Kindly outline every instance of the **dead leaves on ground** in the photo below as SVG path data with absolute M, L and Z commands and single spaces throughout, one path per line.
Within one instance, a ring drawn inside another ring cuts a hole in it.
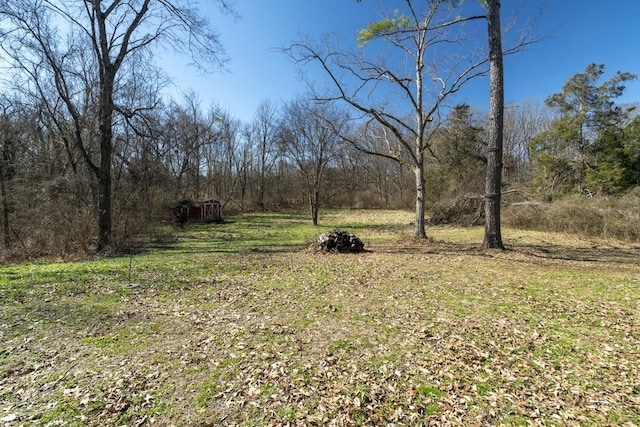
M 0 420 L 7 425 L 88 425 L 267 426 L 294 425 L 341 426 L 364 425 L 412 426 L 539 425 L 640 425 L 640 315 L 636 287 L 640 270 L 635 266 L 603 267 L 555 260 L 547 265 L 520 253 L 510 259 L 469 254 L 405 253 L 370 253 L 354 256 L 303 254 L 246 254 L 241 261 L 253 267 L 235 275 L 225 269 L 226 255 L 209 260 L 219 264 L 219 277 L 208 273 L 193 283 L 173 290 L 158 271 L 153 282 L 129 289 L 102 324 L 41 321 L 25 332 L 2 318 L 3 349 L 0 354 Z

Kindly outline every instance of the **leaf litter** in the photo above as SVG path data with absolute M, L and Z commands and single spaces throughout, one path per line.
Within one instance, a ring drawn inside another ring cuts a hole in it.
M 185 259 L 183 268 L 192 275 L 172 288 L 173 275 L 159 267 L 144 274 L 152 278 L 126 290 L 103 277 L 100 287 L 112 287 L 91 297 L 90 289 L 56 295 L 57 311 L 39 297 L 52 286 L 35 284 L 18 299 L 3 294 L 0 316 L 0 422 L 8 426 L 36 425 L 219 426 L 355 426 L 612 425 L 640 426 L 640 307 L 637 290 L 640 268 L 632 261 L 594 262 L 540 254 L 525 247 L 495 253 L 435 242 L 425 244 L 404 240 L 371 247 L 372 252 L 354 255 L 295 252 L 208 254 L 206 259 Z M 104 298 L 115 293 L 120 297 L 107 305 Z M 193 271 L 193 265 L 206 265 L 207 269 Z

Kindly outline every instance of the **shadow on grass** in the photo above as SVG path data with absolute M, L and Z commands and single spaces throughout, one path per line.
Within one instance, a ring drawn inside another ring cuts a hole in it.
M 413 229 L 413 226 L 409 224 L 383 224 L 369 223 L 371 224 L 363 223 L 345 223 L 343 224 L 337 224 L 334 228 L 351 231 L 367 231 L 377 233 L 392 233 L 400 235 L 404 233 L 408 230 Z
M 459 255 L 504 258 L 525 262 L 541 262 L 551 260 L 581 262 L 591 262 L 638 265 L 640 258 L 640 247 L 600 246 L 596 245 L 579 247 L 549 243 L 527 244 L 507 244 L 505 250 L 483 249 L 480 244 L 464 243 L 456 243 L 427 239 L 422 240 L 410 238 L 405 238 L 395 242 L 383 244 L 370 248 L 374 252 L 404 254 L 421 254 L 448 255 L 452 256 Z
M 530 256 L 534 258 L 571 261 L 584 262 L 613 263 L 637 265 L 640 258 L 640 248 L 604 247 L 599 246 L 587 247 L 570 247 L 553 244 L 539 244 L 535 245 L 516 245 L 509 248 L 510 250 L 519 252 Z
M 72 325 L 74 328 L 78 326 L 87 331 L 109 331 L 123 318 L 114 307 L 99 305 L 80 304 L 77 299 L 69 298 L 61 298 L 55 301 L 34 299 L 21 302 L 19 300 L 13 301 L 8 301 L 6 306 L 8 317 L 3 319 L 1 315 L 0 318 L 7 329 L 6 332 L 8 337 L 29 334 L 34 325 L 38 324 L 42 330 L 52 329 L 57 330 L 63 325 Z
M 305 249 L 308 245 L 300 245 L 276 246 L 268 244 L 262 245 L 251 245 L 243 248 L 235 247 L 230 247 L 226 248 L 222 247 L 207 247 L 200 249 L 195 246 L 186 248 L 178 246 L 174 247 L 166 247 L 161 250 L 165 252 L 178 255 L 185 254 L 201 254 L 205 253 L 220 254 L 236 254 L 259 253 L 270 253 L 274 254 L 279 253 L 294 253 Z
M 345 221 L 337 220 L 332 225 L 322 224 L 315 228 L 304 213 L 273 213 L 269 212 L 243 215 L 214 224 L 188 224 L 183 228 L 176 227 L 171 233 L 171 239 L 160 245 L 153 245 L 154 249 L 176 254 L 195 254 L 218 253 L 230 254 L 265 253 L 293 253 L 306 249 L 319 234 L 330 229 L 338 229 L 371 236 L 365 243 L 366 249 L 374 252 L 403 254 L 466 255 L 471 256 L 508 258 L 523 262 L 544 262 L 552 260 L 562 261 L 637 264 L 640 257 L 640 246 L 605 244 L 599 245 L 584 241 L 576 244 L 541 240 L 536 241 L 506 240 L 506 251 L 484 250 L 479 242 L 452 242 L 430 239 L 423 240 L 407 237 L 411 232 L 412 224 L 400 222 L 386 223 L 353 221 L 349 219 Z M 385 236 L 382 241 L 376 241 L 377 236 Z
M 296 214 L 252 214 L 213 224 L 188 224 L 183 227 L 175 227 L 168 233 L 171 237 L 162 242 L 147 246 L 151 250 L 158 250 L 176 254 L 229 253 L 248 253 L 253 252 L 276 253 L 289 253 L 298 251 L 308 246 L 318 232 L 302 215 Z

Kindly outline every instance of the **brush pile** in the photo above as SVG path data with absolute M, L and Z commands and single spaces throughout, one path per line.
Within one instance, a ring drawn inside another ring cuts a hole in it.
M 358 253 L 365 252 L 364 243 L 352 233 L 337 230 L 332 231 L 320 234 L 311 244 L 311 248 L 312 248 L 318 251 L 332 252 L 347 253 Z
M 464 195 L 451 199 L 436 203 L 431 210 L 431 216 L 428 222 L 431 225 L 450 225 L 466 227 L 484 224 L 484 197 L 481 195 L 475 195 Z

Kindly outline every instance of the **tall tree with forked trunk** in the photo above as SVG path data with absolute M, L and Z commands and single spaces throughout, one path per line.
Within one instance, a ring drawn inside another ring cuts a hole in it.
M 294 43 L 286 52 L 299 63 L 318 65 L 328 78 L 331 87 L 327 90 L 315 87 L 314 98 L 322 102 L 341 102 L 349 108 L 360 125 L 361 134 L 340 135 L 363 152 L 388 158 L 412 170 L 415 178 L 415 216 L 414 237 L 425 238 L 425 157 L 430 154 L 432 136 L 440 123 L 439 114 L 447 99 L 459 91 L 465 83 L 478 76 L 486 74 L 487 57 L 483 55 L 475 59 L 469 48 L 467 56 L 457 48 L 466 43 L 461 33 L 456 32 L 463 22 L 486 18 L 482 16 L 459 17 L 447 1 L 433 0 L 429 1 L 405 0 L 402 9 L 362 29 L 358 36 L 359 50 L 354 54 L 313 45 L 307 42 Z M 387 49 L 385 57 L 378 56 L 378 48 Z
M 5 38 L 2 48 L 13 61 L 17 71 L 29 77 L 33 89 L 52 99 L 46 87 L 51 87 L 64 105 L 66 123 L 60 127 L 70 128 L 74 144 L 97 181 L 98 250 L 105 250 L 112 242 L 111 187 L 114 144 L 114 117 L 118 114 L 129 117 L 135 114 L 138 108 L 151 108 L 147 105 L 124 109 L 118 102 L 124 86 L 122 82 L 128 70 L 135 69 L 137 62 L 147 58 L 150 50 L 160 44 L 169 45 L 179 51 L 191 53 L 195 62 L 205 67 L 222 65 L 224 59 L 218 37 L 207 20 L 201 17 L 193 2 L 188 1 L 140 0 L 5 0 L 0 5 L 0 20 Z M 224 9 L 229 7 L 225 0 L 216 0 Z

